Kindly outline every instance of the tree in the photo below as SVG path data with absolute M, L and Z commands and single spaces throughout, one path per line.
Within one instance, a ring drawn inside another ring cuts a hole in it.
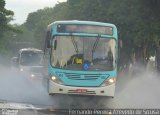
M 66 11 L 66 3 L 64 2 L 65 3 L 61 3 L 57 4 L 54 8 L 44 8 L 43 10 L 41 9 L 35 12 L 30 13 L 27 18 L 26 23 L 25 21 L 24 26 L 29 30 L 30 30 L 34 32 L 34 38 L 36 42 L 37 40 L 37 44 L 35 44 L 36 47 L 42 49 L 43 49 L 44 43 L 44 39 L 46 34 L 46 30 L 48 25 L 49 24 L 57 20 L 65 20 L 66 18 L 65 19 Z
M 82 20 L 97 21 L 115 24 L 118 28 L 119 38 L 123 40 L 122 57 L 121 61 L 123 66 L 124 65 L 131 62 L 133 58 L 136 58 L 136 61 L 140 63 L 145 64 L 147 59 L 152 55 L 154 55 L 154 51 L 157 44 L 160 40 L 159 35 L 160 37 L 160 27 L 159 29 L 160 23 L 160 13 L 159 15 L 160 7 L 160 1 L 158 0 L 147 0 L 149 1 L 143 0 L 88 0 L 69 0 L 66 2 L 57 4 L 55 7 L 51 8 L 45 8 L 29 14 L 26 23 L 24 24 L 28 29 L 33 31 L 34 32 L 34 36 L 36 40 L 39 45 L 43 44 L 43 39 L 45 36 L 46 26 L 52 22 L 59 20 Z
M 2 0 L 0 2 L 0 39 L 2 37 L 4 32 L 7 30 L 11 29 L 9 25 L 8 27 L 9 18 L 10 20 L 13 15 L 14 14 L 13 11 L 12 11 L 5 9 L 5 2 L 6 1 Z

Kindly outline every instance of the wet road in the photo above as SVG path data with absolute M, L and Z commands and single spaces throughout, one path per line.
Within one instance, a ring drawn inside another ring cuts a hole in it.
M 14 102 L 32 104 L 38 107 L 48 107 L 58 109 L 82 109 L 91 108 L 100 109 L 105 108 L 103 109 L 110 108 L 160 108 L 160 76 L 155 74 L 154 74 L 148 70 L 141 73 L 133 73 L 133 76 L 127 75 L 123 75 L 120 77 L 118 77 L 116 88 L 115 98 L 102 97 L 92 96 L 78 96 L 58 95 L 50 96 L 48 95 L 46 87 L 42 81 L 42 79 L 27 79 L 30 77 L 25 76 L 25 77 L 17 74 L 14 72 L 9 71 L 10 69 L 5 68 L 1 68 L 0 71 L 0 100 L 6 100 L 10 102 Z

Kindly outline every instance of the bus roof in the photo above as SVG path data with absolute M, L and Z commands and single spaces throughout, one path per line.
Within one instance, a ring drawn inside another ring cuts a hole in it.
M 101 22 L 90 21 L 86 21 L 72 20 L 67 20 L 65 21 L 56 21 L 48 25 L 48 29 L 50 29 L 52 25 L 57 24 L 83 24 L 86 25 L 84 24 L 89 25 L 104 26 L 109 26 L 117 28 L 116 27 L 114 24 Z
M 31 51 L 40 52 L 44 52 L 42 50 L 34 48 L 22 48 L 24 49 L 20 49 L 19 52 L 20 53 L 24 51 Z

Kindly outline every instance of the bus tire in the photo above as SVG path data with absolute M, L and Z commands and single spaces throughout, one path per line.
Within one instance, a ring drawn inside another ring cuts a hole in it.
M 50 96 L 54 96 L 56 94 L 54 93 L 49 93 Z

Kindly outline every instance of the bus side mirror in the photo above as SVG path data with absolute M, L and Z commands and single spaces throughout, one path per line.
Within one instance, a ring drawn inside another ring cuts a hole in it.
M 118 41 L 119 48 L 122 48 L 123 46 L 123 42 L 120 38 Z
M 118 63 L 120 61 L 121 53 L 121 51 L 123 46 L 123 42 L 120 38 L 118 41 Z
M 45 48 L 51 48 L 50 40 L 51 36 L 51 35 L 50 31 L 47 31 L 45 41 Z
M 54 50 L 58 49 L 57 48 L 57 40 L 55 40 L 54 43 Z
M 51 48 L 50 41 L 48 39 L 47 44 L 47 48 Z

